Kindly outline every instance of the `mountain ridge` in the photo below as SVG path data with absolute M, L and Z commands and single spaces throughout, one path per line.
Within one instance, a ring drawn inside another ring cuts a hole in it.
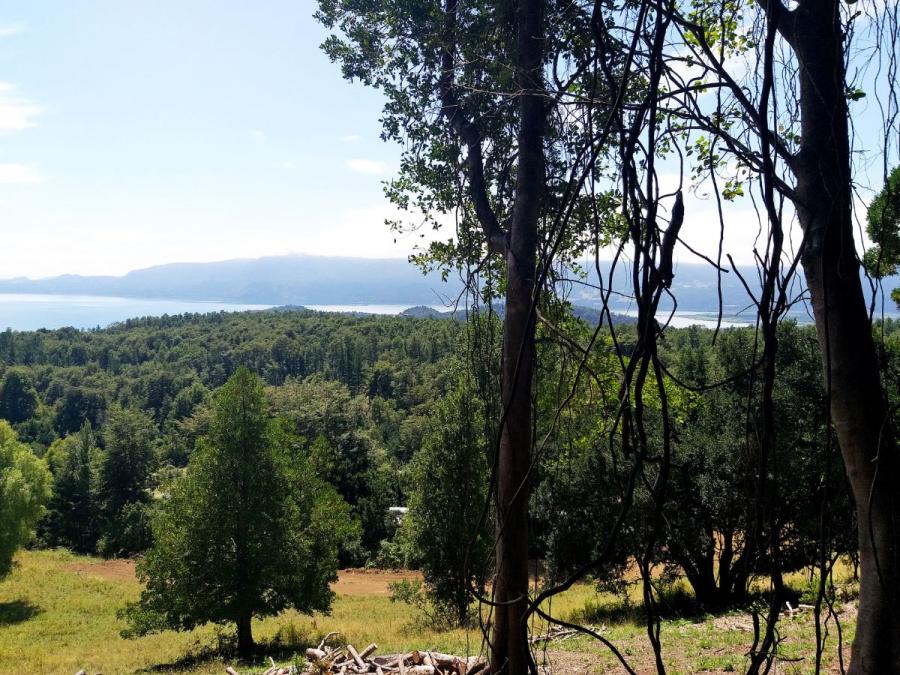
M 438 271 L 425 274 L 403 258 L 365 258 L 293 254 L 258 258 L 242 258 L 206 263 L 175 262 L 134 270 L 120 276 L 105 275 L 87 276 L 68 274 L 40 279 L 17 278 L 0 280 L 0 293 L 36 293 L 66 295 L 88 295 L 228 302 L 279 305 L 346 305 L 387 304 L 412 306 L 441 304 L 445 299 L 457 297 L 463 290 L 462 281 L 452 278 L 445 282 Z M 672 293 L 677 300 L 677 310 L 689 312 L 718 312 L 718 280 L 714 267 L 706 264 L 680 263 L 676 267 Z M 565 292 L 573 304 L 597 307 L 600 295 L 597 271 L 592 269 L 582 276 L 572 273 Z M 754 303 L 735 272 L 721 274 L 722 303 L 725 314 L 737 314 Z M 622 314 L 634 309 L 634 301 L 626 295 L 610 295 L 610 308 Z M 630 288 L 628 264 L 619 264 L 614 277 L 615 288 Z M 753 268 L 739 268 L 739 272 L 753 289 L 757 271 Z M 600 270 L 607 286 L 610 263 L 601 261 Z M 667 296 L 661 304 L 661 311 L 669 311 L 675 304 Z M 891 277 L 884 285 L 888 289 L 900 283 L 899 277 Z M 804 290 L 798 279 L 791 295 L 799 296 Z

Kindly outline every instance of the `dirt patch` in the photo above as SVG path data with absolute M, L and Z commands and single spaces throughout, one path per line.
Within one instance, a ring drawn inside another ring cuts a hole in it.
M 337 582 L 332 585 L 332 590 L 340 595 L 355 596 L 390 596 L 389 583 L 402 580 L 421 579 L 421 574 L 414 571 L 395 571 L 371 569 L 348 569 L 339 571 Z
M 730 614 L 717 617 L 712 621 L 715 628 L 719 630 L 749 632 L 753 632 L 753 623 L 752 616 L 748 614 Z
M 96 577 L 104 580 L 117 582 L 124 581 L 132 581 L 136 580 L 135 569 L 135 561 L 127 559 L 113 559 L 98 561 L 79 561 L 67 563 L 64 569 L 79 575 Z
M 538 661 L 545 668 L 545 672 L 550 672 L 556 675 L 587 675 L 597 672 L 597 661 L 592 655 L 580 652 L 560 651 L 548 651 L 545 655 L 540 653 L 536 656 Z
M 420 573 L 412 571 L 395 571 L 372 569 L 348 569 L 339 571 L 337 582 L 332 585 L 332 589 L 340 595 L 355 596 L 386 596 L 390 594 L 389 583 L 405 579 L 421 579 Z M 115 582 L 127 582 L 136 580 L 135 561 L 127 559 L 114 559 L 110 560 L 88 561 L 81 560 L 67 563 L 65 569 L 78 575 L 93 577 Z

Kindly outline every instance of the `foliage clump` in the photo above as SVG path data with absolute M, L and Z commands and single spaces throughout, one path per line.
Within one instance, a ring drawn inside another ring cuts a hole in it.
M 11 572 L 14 553 L 31 539 L 35 525 L 43 513 L 51 494 L 51 477 L 44 463 L 35 456 L 27 445 L 19 442 L 13 429 L 7 421 L 0 419 L 0 579 Z
M 896 167 L 890 174 L 882 191 L 874 199 L 867 210 L 867 233 L 874 245 L 865 253 L 864 264 L 869 274 L 878 279 L 896 274 L 900 261 L 900 167 Z M 900 287 L 892 290 L 891 296 L 900 308 Z

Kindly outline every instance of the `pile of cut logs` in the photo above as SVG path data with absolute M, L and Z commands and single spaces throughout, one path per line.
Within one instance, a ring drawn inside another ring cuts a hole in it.
M 380 675 L 490 675 L 486 660 L 479 656 L 465 658 L 437 652 L 416 650 L 407 653 L 373 656 L 378 646 L 371 644 L 359 652 L 349 643 L 345 648 L 329 650 L 319 648 L 306 650 L 306 656 L 310 663 L 310 670 L 348 675 L 360 673 L 373 673 Z
M 490 667 L 483 656 L 465 657 L 430 651 L 414 651 L 405 653 L 374 656 L 378 646 L 372 643 L 360 652 L 349 643 L 343 647 L 328 648 L 324 643 L 335 634 L 328 634 L 316 648 L 306 649 L 307 664 L 304 670 L 298 670 L 295 666 L 279 667 L 273 663 L 262 675 L 284 675 L 321 674 L 354 675 L 372 672 L 376 675 L 490 675 Z M 238 675 L 237 671 L 230 667 L 225 669 L 228 675 Z

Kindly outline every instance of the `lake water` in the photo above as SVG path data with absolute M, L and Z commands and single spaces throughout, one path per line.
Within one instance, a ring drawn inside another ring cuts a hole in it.
M 80 328 L 106 327 L 110 324 L 134 317 L 171 315 L 175 314 L 266 309 L 272 305 L 240 304 L 232 303 L 92 296 L 27 294 L 0 294 L 0 330 L 11 328 L 15 330 L 34 330 L 40 328 L 57 328 L 69 326 Z
M 95 296 L 35 294 L 0 294 L 0 329 L 31 330 L 42 328 L 54 329 L 69 326 L 82 329 L 108 326 L 113 323 L 136 317 L 171 315 L 187 313 L 232 312 L 269 309 L 274 305 L 262 304 L 247 304 L 211 301 L 193 301 Z M 309 310 L 396 315 L 407 309 L 410 305 L 308 305 Z M 440 311 L 446 311 L 444 307 L 435 306 Z
M 102 327 L 131 318 L 189 313 L 232 312 L 269 309 L 274 305 L 231 303 L 227 302 L 129 298 L 120 297 L 32 294 L 0 294 L 0 329 L 27 330 L 72 326 L 80 329 Z M 387 315 L 396 315 L 409 308 L 406 304 L 330 305 L 303 305 L 309 309 L 326 312 L 342 312 Z M 714 314 L 699 312 L 678 312 L 669 324 L 673 327 L 683 327 L 695 324 L 711 328 L 716 325 Z M 723 328 L 753 323 L 745 316 L 733 316 L 725 315 L 722 324 Z M 634 310 L 614 308 L 614 312 L 634 315 Z M 433 305 L 433 310 L 448 311 L 445 306 Z M 810 320 L 805 316 L 797 316 L 801 323 Z

